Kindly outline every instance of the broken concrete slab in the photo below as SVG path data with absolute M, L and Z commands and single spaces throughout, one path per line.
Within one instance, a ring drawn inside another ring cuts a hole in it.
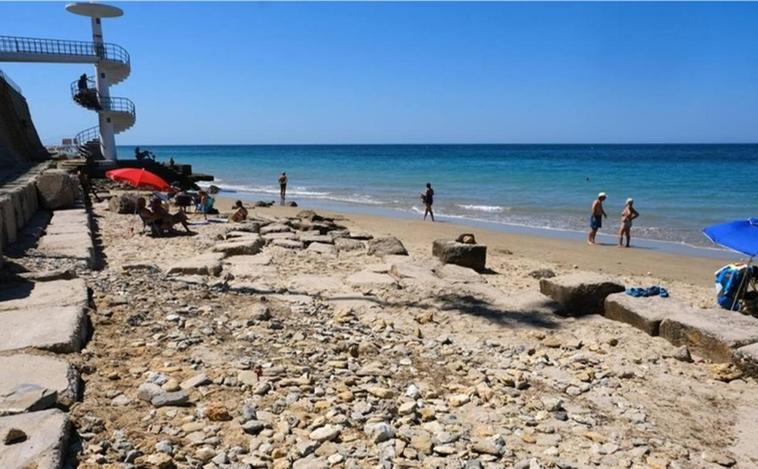
M 220 274 L 222 270 L 222 261 L 224 257 L 224 253 L 204 253 L 197 256 L 177 262 L 168 269 L 168 275 L 177 274 L 211 275 L 216 276 Z
M 370 309 L 382 307 L 383 303 L 382 300 L 374 296 L 369 295 L 349 294 L 339 294 L 328 297 L 328 300 L 335 310 L 341 310 L 350 309 L 356 312 L 364 312 Z
M 298 239 L 298 235 L 294 232 L 289 231 L 287 232 L 277 232 L 269 233 L 262 235 L 262 238 L 268 242 L 275 240 L 288 239 L 293 240 Z
M 274 223 L 267 225 L 260 228 L 260 234 L 262 235 L 270 233 L 281 232 L 293 231 L 289 226 L 281 223 Z
M 349 276 L 345 281 L 350 285 L 360 287 L 373 287 L 392 286 L 396 285 L 396 280 L 390 275 L 386 273 L 378 273 L 367 269 L 356 273 Z
M 608 296 L 605 301 L 605 318 L 627 323 L 643 331 L 652 336 L 658 336 L 660 323 L 666 318 L 690 308 L 669 298 L 663 298 L 659 296 L 640 298 L 633 297 L 624 293 L 616 293 Z
M 344 282 L 339 278 L 332 276 L 325 276 L 304 274 L 293 277 L 289 284 L 288 290 L 293 293 L 304 293 L 309 295 L 322 294 L 326 292 L 339 292 L 345 290 Z
M 75 369 L 65 361 L 54 357 L 25 354 L 18 354 L 0 357 L 0 415 L 41 410 L 57 404 L 68 406 L 74 403 L 79 395 L 79 376 Z M 47 399 L 45 395 L 52 395 L 52 399 Z
M 32 282 L 16 284 L 9 288 L 0 289 L 0 312 L 12 310 L 36 308 L 44 305 L 63 306 L 76 306 L 85 309 L 89 304 L 88 290 L 84 280 L 76 278 L 69 280 L 55 280 L 43 282 Z
M 600 274 L 592 273 L 573 273 L 549 278 L 540 279 L 540 292 L 552 298 L 561 306 L 560 314 L 570 316 L 576 316 L 588 314 L 602 314 L 604 310 L 604 302 L 606 297 L 611 294 L 625 291 L 624 286 L 611 278 Z
M 242 255 L 254 255 L 259 253 L 265 244 L 265 241 L 257 235 L 251 234 L 251 235 L 216 244 L 212 247 L 212 252 L 223 253 L 226 257 Z
M 366 244 L 362 241 L 356 239 L 344 238 L 334 238 L 334 245 L 338 251 L 347 251 L 362 250 L 366 248 Z
M 454 264 L 443 264 L 445 265 L 437 266 L 432 270 L 441 278 L 452 283 L 479 283 L 484 281 L 483 277 L 474 269 Z
M 34 348 L 61 353 L 67 353 L 80 351 L 88 335 L 87 317 L 85 308 L 78 306 L 41 305 L 28 309 L 18 309 L 0 312 L 0 322 L 3 326 L 4 333 L 0 337 L 0 351 L 9 351 L 27 348 Z
M 311 234 L 302 233 L 299 238 L 304 244 L 309 245 L 312 243 L 319 243 L 332 245 L 334 242 L 333 238 L 329 235 Z
M 14 444 L 0 445 L 0 468 L 27 468 L 52 469 L 62 467 L 64 454 L 67 447 L 70 429 L 69 420 L 65 413 L 57 409 L 51 409 L 42 411 L 16 415 L 0 417 L 0 434 L 4 434 L 12 428 L 19 429 L 26 435 L 25 439 Z
M 286 239 L 276 239 L 271 241 L 271 245 L 287 249 L 303 249 L 304 246 L 302 242 L 296 240 Z
M 438 239 L 433 242 L 432 251 L 432 255 L 436 257 L 442 262 L 446 264 L 453 264 L 473 269 L 479 271 L 485 270 L 487 249 L 486 245 L 461 243 L 451 239 Z
M 306 250 L 309 252 L 315 252 L 319 254 L 330 255 L 336 255 L 337 251 L 333 244 L 327 244 L 319 242 L 312 242 Z
M 758 319 L 742 315 L 738 313 L 719 309 L 704 309 L 700 310 L 692 308 L 681 311 L 664 319 L 661 323 L 659 329 L 659 335 L 675 345 L 685 345 L 707 359 L 717 362 L 731 362 L 734 358 L 735 350 L 744 346 L 758 343 Z

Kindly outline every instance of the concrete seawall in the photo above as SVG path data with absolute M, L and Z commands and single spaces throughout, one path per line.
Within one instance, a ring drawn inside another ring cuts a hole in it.
M 32 167 L 26 172 L 4 183 L 0 188 L 0 254 L 4 251 L 6 246 L 16 241 L 18 234 L 32 218 L 40 207 L 39 197 L 36 182 L 38 177 L 49 167 L 49 163 L 43 163 Z

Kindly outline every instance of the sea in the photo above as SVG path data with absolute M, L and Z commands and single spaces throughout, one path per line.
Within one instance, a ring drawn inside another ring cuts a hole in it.
M 705 226 L 725 221 L 758 216 L 758 144 L 625 145 L 492 145 L 241 145 L 141 146 L 167 162 L 172 156 L 177 163 L 191 164 L 195 172 L 213 174 L 222 195 L 247 201 L 278 201 L 278 176 L 285 170 L 289 178 L 288 197 L 301 207 L 419 219 L 424 210 L 420 195 L 428 182 L 435 189 L 434 212 L 439 221 L 518 232 L 535 233 L 580 239 L 588 229 L 590 206 L 600 191 L 608 193 L 605 209 L 609 216 L 600 232 L 613 234 L 618 230 L 621 211 L 627 198 L 632 198 L 640 216 L 634 223 L 634 239 L 650 240 L 653 246 L 679 246 L 706 249 L 715 247 L 701 232 Z M 118 149 L 120 158 L 132 157 L 135 147 L 123 146 Z

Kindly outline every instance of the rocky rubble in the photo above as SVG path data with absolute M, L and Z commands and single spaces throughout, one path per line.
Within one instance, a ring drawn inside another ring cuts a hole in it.
M 438 468 L 641 467 L 749 467 L 758 461 L 729 449 L 736 442 L 732 427 L 742 409 L 757 406 L 754 380 L 734 377 L 729 384 L 714 379 L 712 368 L 696 355 L 692 364 L 679 359 L 676 347 L 626 325 L 595 316 L 568 318 L 556 316 L 527 273 L 507 287 L 495 274 L 483 275 L 456 265 L 442 265 L 428 256 L 428 246 L 408 249 L 398 240 L 378 239 L 307 212 L 288 219 L 258 216 L 250 223 L 193 225 L 199 235 L 155 239 L 132 230 L 133 218 L 96 207 L 108 268 L 83 274 L 94 294 L 93 336 L 81 355 L 73 359 L 86 384 L 83 400 L 71 408 L 71 418 L 80 438 L 79 467 L 319 468 L 408 467 Z M 259 250 L 217 248 L 234 242 L 248 247 L 254 238 Z

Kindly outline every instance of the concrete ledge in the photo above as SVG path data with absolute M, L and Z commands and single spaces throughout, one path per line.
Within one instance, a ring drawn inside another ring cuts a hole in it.
M 758 319 L 741 315 L 740 313 L 717 309 L 700 310 L 692 309 L 682 311 L 665 319 L 661 322 L 659 332 L 661 336 L 676 345 L 686 345 L 704 357 L 716 362 L 729 362 L 735 360 L 735 350 L 744 346 L 758 343 Z
M 609 277 L 593 273 L 572 273 L 574 274 L 563 275 L 548 279 L 544 278 L 540 280 L 540 292 L 556 301 L 560 306 L 560 315 L 576 316 L 588 314 L 602 314 L 604 310 L 604 302 L 607 295 L 625 291 L 624 286 Z
M 3 333 L 0 337 L 0 351 L 9 351 L 33 348 L 52 351 L 58 353 L 68 353 L 80 351 L 88 333 L 86 309 L 78 306 L 64 306 L 47 305 L 29 309 L 20 309 L 0 312 L 0 321 L 3 325 Z
M 59 410 L 52 409 L 43 411 L 4 417 L 0 417 L 0 435 L 5 435 L 9 429 L 14 428 L 23 431 L 26 435 L 26 440 L 10 445 L 0 444 L 0 468 L 25 468 L 56 469 L 62 467 L 63 457 L 68 441 L 70 424 L 67 416 Z
M 79 393 L 79 376 L 73 367 L 66 361 L 51 357 L 25 354 L 0 357 L 0 415 L 42 410 L 58 404 L 68 406 L 77 400 Z M 51 399 L 46 399 L 45 395 L 51 395 Z
M 0 289 L 0 312 L 19 309 L 29 309 L 44 306 L 76 306 L 82 308 L 87 307 L 89 303 L 88 290 L 85 281 L 77 278 L 69 280 L 57 280 L 45 282 L 33 282 L 18 284 L 10 288 Z
M 89 214 L 83 209 L 71 209 L 69 210 L 59 210 L 54 212 L 51 222 L 45 229 L 45 234 L 40 240 L 37 249 L 40 254 L 47 257 L 69 258 L 86 262 L 89 267 L 94 267 L 95 253 L 92 237 Z
M 212 252 L 222 253 L 226 256 L 247 255 L 254 255 L 260 252 L 266 241 L 256 234 L 247 234 L 249 235 L 213 245 Z
M 658 336 L 660 324 L 666 318 L 691 308 L 668 298 L 654 297 L 637 298 L 623 293 L 616 293 L 608 296 L 605 301 L 605 316 L 610 319 L 627 323 L 643 331 L 652 336 Z

